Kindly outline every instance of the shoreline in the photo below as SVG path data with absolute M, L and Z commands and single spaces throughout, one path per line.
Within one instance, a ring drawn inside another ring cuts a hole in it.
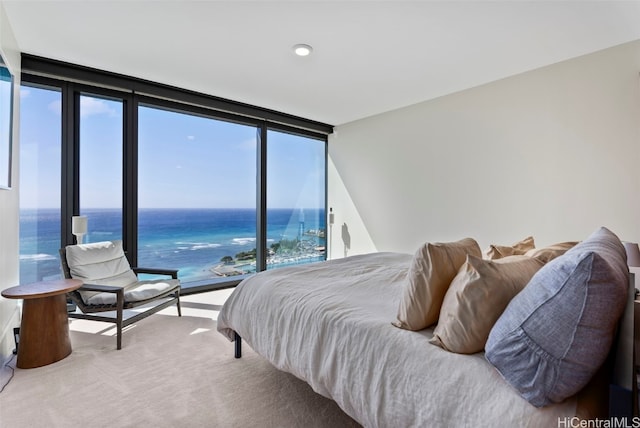
M 256 272 L 256 262 L 254 258 L 251 260 L 234 260 L 233 263 L 226 263 L 220 262 L 209 268 L 210 272 L 220 277 L 228 277 L 248 274 Z M 312 252 L 295 255 L 272 255 L 267 257 L 267 267 L 272 266 L 277 266 L 282 267 L 324 260 L 325 255 L 324 251 L 316 251 Z M 311 259 L 318 259 L 316 260 L 309 260 Z

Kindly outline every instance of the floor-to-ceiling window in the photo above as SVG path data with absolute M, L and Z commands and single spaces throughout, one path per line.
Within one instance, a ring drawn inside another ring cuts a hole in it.
M 267 261 L 267 269 L 295 264 L 306 263 L 325 259 L 326 238 L 325 217 L 325 194 L 326 146 L 325 141 L 269 129 L 267 152 L 267 238 L 269 245 Z
M 86 216 L 90 223 L 87 228 L 88 233 L 83 242 L 95 242 L 107 240 L 122 239 L 123 207 L 123 101 L 83 94 L 79 98 L 80 117 L 79 132 L 79 189 L 80 215 Z
M 49 60 L 23 56 L 23 87 L 25 91 L 35 82 L 48 82 L 57 96 L 55 130 L 49 130 L 49 136 L 56 135 L 55 155 L 43 155 L 46 146 L 38 140 L 37 155 L 46 157 L 47 167 L 38 183 L 28 184 L 35 177 L 21 178 L 25 201 L 34 199 L 39 192 L 47 194 L 47 202 L 25 202 L 24 207 L 51 208 L 51 233 L 45 237 L 44 228 L 32 234 L 33 246 L 51 240 L 50 248 L 40 251 L 25 244 L 21 245 L 25 260 L 29 258 L 48 260 L 52 271 L 59 272 L 57 248 L 75 242 L 71 232 L 71 216 L 88 216 L 88 231 L 85 242 L 122 239 L 130 261 L 136 266 L 176 268 L 185 290 L 200 290 L 234 285 L 246 275 L 264 269 L 325 259 L 326 147 L 330 126 L 289 115 L 121 76 L 56 62 L 51 69 Z M 39 122 L 47 104 L 43 101 L 39 108 L 23 101 L 22 114 L 25 128 L 44 128 Z M 21 168 L 25 174 L 35 166 L 26 152 L 21 158 Z M 30 74 L 31 69 L 43 74 L 56 74 L 54 79 Z M 142 85 L 144 96 L 135 92 Z M 30 219 L 25 210 L 23 221 Z
M 23 85 L 20 92 L 21 99 L 20 128 L 20 283 L 26 283 L 60 277 L 60 267 L 57 256 L 61 241 L 61 92 L 54 88 Z
M 164 266 L 178 269 L 181 280 L 186 283 L 213 280 L 246 273 L 252 269 L 252 260 L 246 260 L 246 254 L 255 254 L 256 242 L 256 127 L 143 105 L 138 110 L 138 264 L 146 266 Z

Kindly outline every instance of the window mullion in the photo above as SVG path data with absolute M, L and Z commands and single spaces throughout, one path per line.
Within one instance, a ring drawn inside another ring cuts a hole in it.
M 62 188 L 61 197 L 61 246 L 71 245 L 75 243 L 73 237 L 71 227 L 71 217 L 78 214 L 79 210 L 79 117 L 80 113 L 79 106 L 79 99 L 80 95 L 74 89 L 74 85 L 67 83 L 61 86 L 62 102 L 61 110 L 62 120 L 62 126 L 61 135 L 62 141 L 61 172 L 62 170 L 61 183 Z
M 266 270 L 267 256 L 267 172 L 267 125 L 264 121 L 257 129 L 257 193 L 257 210 L 256 217 L 257 221 L 256 260 L 256 272 Z
M 123 239 L 130 263 L 134 266 L 138 266 L 138 148 L 138 103 L 137 96 L 134 95 L 124 100 L 125 111 L 123 117 L 124 122 L 123 131 L 123 214 Z

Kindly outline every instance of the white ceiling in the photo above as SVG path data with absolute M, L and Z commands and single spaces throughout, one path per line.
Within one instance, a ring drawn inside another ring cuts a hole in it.
M 19 48 L 23 52 L 142 78 L 259 106 L 331 124 L 338 125 L 475 86 L 536 68 L 640 38 L 640 1 L 443 1 L 157 1 L 123 0 L 60 1 L 0 0 L 4 6 Z M 296 42 L 313 45 L 314 53 L 307 58 L 295 57 L 291 48 Z

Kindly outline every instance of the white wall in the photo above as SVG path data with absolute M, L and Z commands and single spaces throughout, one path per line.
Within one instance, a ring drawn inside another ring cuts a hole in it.
M 608 227 L 624 240 L 640 242 L 640 40 L 426 102 L 340 126 L 329 141 L 329 154 L 339 180 L 329 177 L 329 206 L 346 217 L 339 220 L 350 228 L 352 242 L 371 242 L 369 246 L 354 248 L 351 254 L 372 251 L 399 251 L 412 253 L 425 241 L 448 241 L 470 236 L 476 238 L 483 249 L 491 243 L 509 244 L 532 234 L 539 246 L 567 240 L 581 240 L 602 224 Z M 335 238 L 331 248 L 333 258 L 340 254 L 340 241 Z M 344 193 L 351 197 L 347 204 L 343 200 Z
M 20 53 L 2 4 L 0 2 L 0 53 L 11 71 L 15 78 L 14 92 L 13 141 L 12 190 L 0 190 L 0 290 L 19 284 L 19 240 L 18 236 L 19 216 L 18 181 L 18 141 L 19 119 L 18 114 L 20 77 Z M 14 348 L 13 327 L 19 325 L 19 308 L 17 300 L 10 300 L 0 297 L 0 362 L 6 361 Z
M 333 211 L 334 224 L 329 224 L 328 233 L 328 252 L 327 256 L 329 259 L 342 258 L 350 255 L 367 253 L 375 251 L 375 246 L 366 227 L 359 214 L 333 162 L 329 158 L 327 171 L 328 179 L 327 185 L 329 190 L 328 195 L 330 201 L 329 206 Z

